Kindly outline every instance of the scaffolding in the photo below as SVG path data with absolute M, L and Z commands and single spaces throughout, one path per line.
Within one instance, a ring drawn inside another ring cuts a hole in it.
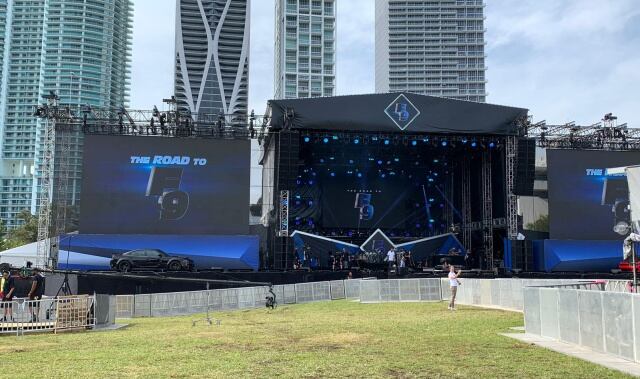
M 462 200 L 462 222 L 463 244 L 466 249 L 471 249 L 471 234 L 472 230 L 471 223 L 471 189 L 470 166 L 470 162 L 469 157 L 465 156 L 462 163 L 462 192 L 461 196 Z
M 482 209 L 483 231 L 483 243 L 485 255 L 486 269 L 491 271 L 493 268 L 493 231 L 494 227 L 493 222 L 492 180 L 492 166 L 491 151 L 484 151 L 482 157 Z

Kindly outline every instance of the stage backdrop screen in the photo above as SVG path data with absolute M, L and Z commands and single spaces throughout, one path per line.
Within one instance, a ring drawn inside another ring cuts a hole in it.
M 80 233 L 87 234 L 248 234 L 250 160 L 250 142 L 245 140 L 190 139 L 156 137 L 110 136 L 90 136 L 85 136 L 80 221 Z
M 614 226 L 621 221 L 628 221 L 628 194 L 625 177 L 608 175 L 605 169 L 640 164 L 640 152 L 624 152 L 577 150 L 560 150 L 548 149 L 547 154 L 550 236 L 553 239 L 604 240 L 624 239 L 624 237 L 614 231 Z

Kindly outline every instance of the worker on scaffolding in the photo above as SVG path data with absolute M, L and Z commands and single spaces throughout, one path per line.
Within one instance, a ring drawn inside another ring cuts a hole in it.
M 4 308 L 3 321 L 7 323 L 7 314 L 11 322 L 13 322 L 13 311 L 12 307 L 13 303 L 13 296 L 15 291 L 15 287 L 14 280 L 11 276 L 9 270 L 4 270 L 2 274 L 2 278 L 0 281 L 0 291 L 1 295 L 0 304 L 0 308 Z

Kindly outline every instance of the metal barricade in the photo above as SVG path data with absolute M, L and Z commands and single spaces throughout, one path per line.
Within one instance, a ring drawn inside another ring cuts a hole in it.
M 134 315 L 134 303 L 135 295 L 116 295 L 116 317 L 121 318 L 132 318 Z
M 9 302 L 2 302 L 0 308 L 0 334 L 14 334 L 18 335 L 30 332 L 77 330 L 92 328 L 96 325 L 95 308 L 95 296 L 80 295 L 78 296 L 64 296 L 56 298 L 47 298 L 39 300 L 16 299 Z

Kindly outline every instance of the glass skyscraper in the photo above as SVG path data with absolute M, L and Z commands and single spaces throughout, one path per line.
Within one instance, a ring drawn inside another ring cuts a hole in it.
M 276 0 L 275 50 L 274 95 L 276 99 L 291 98 L 302 98 L 326 96 L 334 96 L 335 90 L 336 66 L 335 62 L 336 40 L 336 0 Z
M 486 102 L 485 80 L 484 4 L 482 0 L 376 0 L 375 7 L 376 18 L 375 25 L 375 82 L 376 92 L 408 92 L 481 102 Z
M 0 63 L 0 146 L 1 150 L 0 169 L 0 217 L 9 228 L 17 226 L 16 214 L 25 209 L 36 212 L 40 151 L 43 127 L 42 121 L 33 116 L 35 106 L 43 102 L 42 96 L 54 91 L 59 97 L 60 104 L 75 107 L 86 105 L 102 108 L 115 108 L 127 105 L 129 88 L 132 21 L 132 0 L 0 0 Z M 80 188 L 82 137 L 79 132 L 72 137 L 70 154 L 71 196 L 72 205 L 77 204 Z
M 206 114 L 231 114 L 242 116 L 247 115 L 248 101 L 248 86 L 250 30 L 249 26 L 250 0 L 177 0 L 176 21 L 176 41 L 175 92 L 180 112 L 188 113 L 195 117 Z

